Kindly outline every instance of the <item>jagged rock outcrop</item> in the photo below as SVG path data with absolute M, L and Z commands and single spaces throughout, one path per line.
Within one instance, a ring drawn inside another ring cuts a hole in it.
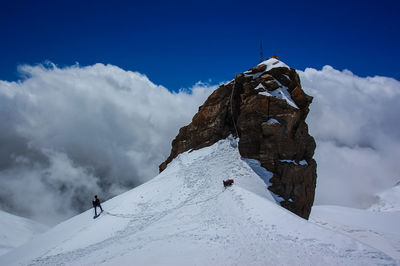
M 308 219 L 314 199 L 316 180 L 316 163 L 313 156 L 316 145 L 313 137 L 309 135 L 307 125 L 305 121 L 312 98 L 302 91 L 299 77 L 295 71 L 280 61 L 275 56 L 245 72 L 237 75 L 232 81 L 221 86 L 211 94 L 193 118 L 190 124 L 181 128 L 179 133 L 173 141 L 171 153 L 167 160 L 160 165 L 160 173 L 179 154 L 188 150 L 203 148 L 227 137 L 231 134 L 239 137 L 239 150 L 242 157 L 259 160 L 264 168 L 273 173 L 268 189 L 281 198 L 280 204 L 284 207 L 302 217 Z

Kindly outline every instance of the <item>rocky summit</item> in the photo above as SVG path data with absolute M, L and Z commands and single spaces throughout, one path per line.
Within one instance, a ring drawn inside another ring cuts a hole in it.
M 232 135 L 239 138 L 239 150 L 242 157 L 258 160 L 265 169 L 272 173 L 268 188 L 283 207 L 308 220 L 314 200 L 316 181 L 316 163 L 313 156 L 316 145 L 313 137 L 309 135 L 306 120 L 312 98 L 303 91 L 296 71 L 280 61 L 274 56 L 245 72 L 237 75 L 232 81 L 222 85 L 211 94 L 195 115 L 190 124 L 181 128 L 172 143 L 171 155 L 160 166 L 160 172 L 164 170 L 170 162 L 182 152 L 199 149 L 213 144 L 220 140 Z

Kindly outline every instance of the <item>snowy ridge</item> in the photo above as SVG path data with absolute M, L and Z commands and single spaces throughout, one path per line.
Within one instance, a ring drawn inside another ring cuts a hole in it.
M 400 212 L 375 212 L 368 210 L 357 209 L 338 206 L 314 206 L 311 213 L 310 221 L 335 231 L 340 232 L 360 241 L 361 242 L 376 248 L 384 252 L 388 255 L 400 261 L 400 228 L 399 224 L 400 218 Z
M 372 206 L 368 209 L 372 211 L 385 212 L 400 212 L 400 185 L 398 182 L 394 187 L 387 190 L 383 192 L 378 195 L 378 202 L 372 205 Z
M 231 138 L 199 150 L 181 154 L 159 175 L 150 181 L 104 203 L 103 208 L 107 211 L 95 220 L 92 219 L 93 211 L 89 210 L 62 223 L 25 245 L 16 249 L 0 258 L 0 265 L 53 265 L 57 264 L 80 265 L 229 265 L 374 265 L 378 264 L 395 265 L 396 261 L 383 253 L 351 238 L 323 228 L 300 218 L 277 205 L 268 191 L 264 182 L 240 156 L 235 141 Z M 222 179 L 234 178 L 235 182 L 233 186 L 225 190 L 222 185 Z
M 42 233 L 48 229 L 45 225 L 40 224 L 32 220 L 17 216 L 1 211 L 0 212 L 0 255 L 4 254 L 17 247 L 31 240 L 34 236 Z

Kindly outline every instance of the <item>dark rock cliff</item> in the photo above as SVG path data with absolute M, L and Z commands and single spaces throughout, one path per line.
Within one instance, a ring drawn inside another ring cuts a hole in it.
M 296 72 L 274 57 L 267 60 L 246 72 L 237 75 L 232 81 L 221 86 L 211 94 L 195 115 L 189 125 L 182 127 L 173 142 L 170 156 L 160 166 L 160 173 L 179 154 L 188 150 L 203 148 L 227 137 L 231 134 L 239 137 L 239 150 L 242 157 L 259 160 L 264 168 L 273 173 L 268 189 L 283 199 L 280 204 L 287 209 L 306 219 L 308 219 L 314 199 L 316 180 L 316 163 L 313 156 L 316 145 L 313 137 L 309 135 L 307 126 L 305 122 L 312 98 L 302 91 L 299 77 Z

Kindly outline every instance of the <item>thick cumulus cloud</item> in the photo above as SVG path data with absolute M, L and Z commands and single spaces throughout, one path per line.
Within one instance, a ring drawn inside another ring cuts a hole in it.
M 90 202 L 93 195 L 98 194 L 104 199 L 116 195 L 148 180 L 158 173 L 158 166 L 169 154 L 171 142 L 180 127 L 188 123 L 214 87 L 197 84 L 192 88 L 178 93 L 172 93 L 165 88 L 154 84 L 144 75 L 124 70 L 112 65 L 97 64 L 92 66 L 84 67 L 74 66 L 60 69 L 53 65 L 23 66 L 19 69 L 24 79 L 18 82 L 10 82 L 0 81 L 0 187 L 0 208 L 18 214 L 51 224 L 91 207 Z
M 98 194 L 104 199 L 111 197 L 147 181 L 158 173 L 158 166 L 169 154 L 172 140 L 180 127 L 188 123 L 206 98 L 216 87 L 200 84 L 180 93 L 172 93 L 165 88 L 154 84 L 144 75 L 124 70 L 112 65 L 97 64 L 85 67 L 75 66 L 60 69 L 53 65 L 23 66 L 19 69 L 24 79 L 18 82 L 0 81 L 0 209 L 52 224 L 89 208 L 93 194 Z M 338 71 L 326 65 L 322 70 L 308 69 L 299 72 L 304 90 L 315 97 L 307 120 L 311 133 L 317 140 L 316 158 L 318 165 L 316 204 L 336 204 L 355 207 L 366 207 L 374 201 L 374 195 L 380 191 L 390 187 L 400 179 L 400 130 L 398 115 L 400 111 L 400 82 L 386 77 L 360 78 L 348 71 Z
M 400 126 L 399 122 L 400 106 L 400 82 L 388 77 L 373 77 L 361 78 L 348 71 L 338 71 L 329 66 L 325 66 L 321 71 L 309 68 L 304 71 L 298 71 L 304 90 L 314 97 L 309 116 L 307 120 L 311 133 L 316 139 L 317 147 L 315 156 L 318 164 L 318 175 L 316 197 L 316 204 L 335 204 L 356 207 L 367 207 L 375 200 L 374 195 L 379 192 L 392 186 L 400 179 Z

